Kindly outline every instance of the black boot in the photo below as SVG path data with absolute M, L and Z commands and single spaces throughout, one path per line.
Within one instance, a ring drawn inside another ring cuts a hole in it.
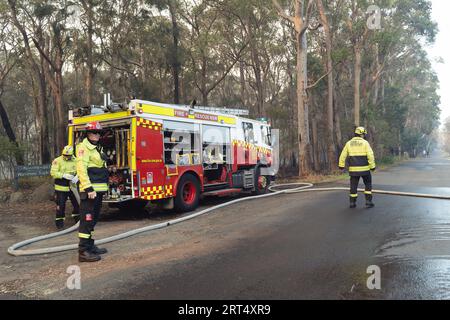
M 350 208 L 355 208 L 356 206 L 356 200 L 358 200 L 354 197 L 350 197 Z
M 60 220 L 55 220 L 55 224 L 57 229 L 60 230 L 64 228 L 64 220 L 62 219 L 58 219 Z
M 108 252 L 106 248 L 100 248 L 94 245 L 92 249 L 91 248 L 91 252 L 98 255 L 105 254 Z
M 366 195 L 366 208 L 371 208 L 375 206 L 373 202 L 372 201 L 372 195 Z
M 72 214 L 72 218 L 73 218 L 75 223 L 77 223 L 78 222 L 80 218 L 79 219 L 80 215 L 78 214 Z
M 95 262 L 101 260 L 101 259 L 100 255 L 94 253 L 87 250 L 82 250 L 84 251 L 79 250 L 79 262 Z
M 366 208 L 371 208 L 375 206 L 373 202 L 371 201 L 366 201 Z

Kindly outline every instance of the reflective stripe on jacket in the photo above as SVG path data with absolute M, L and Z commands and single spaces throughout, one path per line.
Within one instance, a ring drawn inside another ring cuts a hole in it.
M 69 186 L 70 181 L 62 178 L 64 174 L 76 175 L 76 162 L 74 157 L 70 160 L 65 160 L 63 156 L 61 156 L 53 160 L 51 167 L 50 174 L 54 178 L 55 188 L 56 191 L 61 191 L 68 192 L 70 191 Z
M 347 156 L 348 158 L 349 168 L 349 172 L 351 176 L 359 176 L 369 174 L 371 170 L 375 169 L 376 167 L 373 150 L 370 145 L 367 141 L 360 137 L 355 137 L 347 142 L 340 156 L 339 161 L 339 167 L 344 169 Z
M 100 192 L 104 192 L 108 191 L 108 176 L 109 174 L 106 165 L 106 160 L 100 147 L 95 145 L 91 144 L 86 137 L 76 148 L 77 157 L 76 166 L 76 170 L 80 183 L 80 191 L 84 191 L 89 192 L 93 191 Z

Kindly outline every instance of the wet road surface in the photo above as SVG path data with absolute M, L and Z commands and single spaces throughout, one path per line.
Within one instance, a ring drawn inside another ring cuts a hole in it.
M 110 252 L 99 264 L 82 264 L 83 273 L 91 276 L 83 280 L 83 290 L 54 289 L 48 284 L 46 298 L 60 298 L 177 299 L 450 299 L 450 201 L 382 195 L 374 195 L 375 208 L 364 209 L 364 197 L 360 193 L 357 209 L 348 209 L 348 194 L 342 191 L 285 195 L 250 201 L 162 230 L 106 245 Z M 374 189 L 450 195 L 450 160 L 440 153 L 432 157 L 411 160 L 375 174 L 373 178 Z M 367 288 L 368 266 L 379 266 L 381 290 Z M 56 255 L 59 264 L 68 259 L 76 263 L 72 252 L 45 257 L 45 263 L 50 263 Z M 333 185 L 346 186 L 349 182 L 343 181 Z

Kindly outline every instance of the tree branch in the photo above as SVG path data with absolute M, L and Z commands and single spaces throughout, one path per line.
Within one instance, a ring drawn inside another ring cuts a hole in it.
M 306 89 L 310 89 L 314 87 L 324 78 L 332 71 L 330 69 L 326 74 L 322 75 L 316 82 L 311 85 L 307 86 Z
M 307 9 L 306 10 L 306 14 L 304 20 L 302 29 L 300 31 L 300 35 L 304 35 L 303 34 L 308 28 L 310 18 L 312 10 L 313 5 L 315 1 L 311 0 L 308 3 Z M 301 19 L 304 17 L 300 17 Z
M 42 49 L 40 45 L 34 37 L 31 38 L 35 46 L 38 50 L 41 55 L 48 63 L 52 68 L 55 71 L 61 71 L 56 66 L 51 60 L 48 56 Z
M 287 15 L 277 0 L 272 0 L 273 5 L 276 7 L 277 12 L 279 16 L 290 22 L 294 24 L 294 17 Z
M 207 93 L 211 92 L 219 83 L 223 81 L 223 80 L 228 74 L 237 62 L 239 59 L 243 50 L 247 47 L 250 41 L 247 41 L 242 47 L 237 54 L 236 58 L 234 60 L 230 65 L 225 71 L 220 78 L 213 83 L 207 90 Z

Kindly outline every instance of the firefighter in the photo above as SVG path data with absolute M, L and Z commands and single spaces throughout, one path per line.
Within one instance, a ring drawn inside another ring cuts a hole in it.
M 369 143 L 365 139 L 367 132 L 364 127 L 357 127 L 353 138 L 347 142 L 339 158 L 339 168 L 344 171 L 345 167 L 347 156 L 349 160 L 350 190 L 350 208 L 356 208 L 357 193 L 357 189 L 360 177 L 362 177 L 365 187 L 365 191 L 366 207 L 369 208 L 374 207 L 372 200 L 372 182 L 371 171 L 375 171 L 376 167 L 373 151 Z
M 100 254 L 106 253 L 107 249 L 95 247 L 93 236 L 94 229 L 99 217 L 102 204 L 103 195 L 108 191 L 108 171 L 106 163 L 107 158 L 103 151 L 99 142 L 101 134 L 103 131 L 100 123 L 95 121 L 87 124 L 85 128 L 87 136 L 76 148 L 77 152 L 76 170 L 80 181 L 80 223 L 78 237 L 79 235 L 79 262 L 93 262 L 101 259 Z
M 53 160 L 50 173 L 54 180 L 56 207 L 56 213 L 55 224 L 58 230 L 64 228 L 65 214 L 65 205 L 68 197 L 73 205 L 72 218 L 77 222 L 79 218 L 79 205 L 75 196 L 69 187 L 70 182 L 75 184 L 79 181 L 76 175 L 76 163 L 73 154 L 73 146 L 68 145 L 63 148 L 62 155 Z

